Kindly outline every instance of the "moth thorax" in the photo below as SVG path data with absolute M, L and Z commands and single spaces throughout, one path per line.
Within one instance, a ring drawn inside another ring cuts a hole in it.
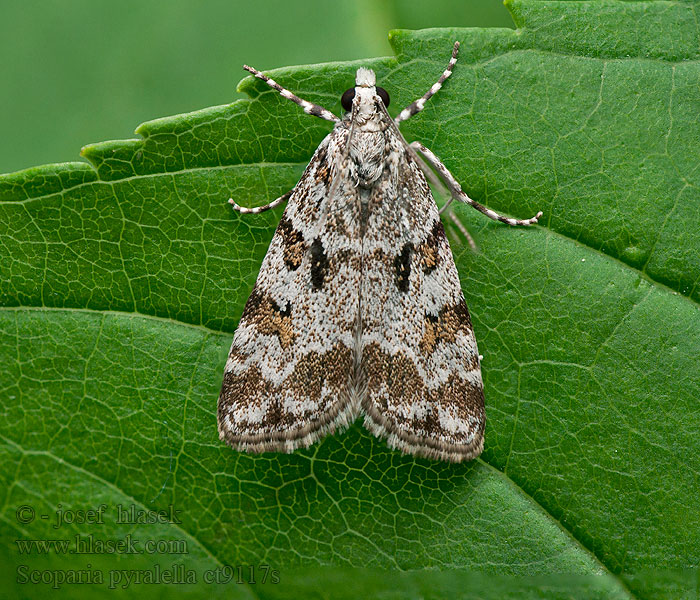
M 355 178 L 358 185 L 365 188 L 374 184 L 381 176 L 384 170 L 386 146 L 383 132 L 379 131 L 356 131 L 352 139 L 350 147 L 350 154 Z

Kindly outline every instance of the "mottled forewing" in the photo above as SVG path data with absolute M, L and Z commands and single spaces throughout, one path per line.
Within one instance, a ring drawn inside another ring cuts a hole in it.
M 366 378 L 367 392 L 362 404 L 366 426 L 376 434 L 387 438 L 389 445 L 408 453 L 451 461 L 469 460 L 482 451 L 485 419 L 483 390 L 477 346 L 453 257 L 428 184 L 415 159 L 407 153 L 403 144 L 390 136 L 390 151 L 396 161 L 374 188 L 367 207 L 367 227 L 363 238 L 361 315 L 362 319 L 361 362 Z
M 308 446 L 322 435 L 353 419 L 359 409 L 359 400 L 348 393 L 355 368 L 355 333 L 358 322 L 360 279 L 359 209 L 355 190 L 337 164 L 343 153 L 347 132 L 336 128 L 320 145 L 292 195 L 271 243 L 233 339 L 218 404 L 218 422 L 220 437 L 235 448 L 248 451 L 292 451 L 299 446 Z

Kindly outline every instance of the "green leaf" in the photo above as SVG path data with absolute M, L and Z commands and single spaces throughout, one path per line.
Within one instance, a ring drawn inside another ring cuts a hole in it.
M 375 582 L 389 598 L 397 589 L 434 598 L 479 584 L 494 596 L 508 588 L 526 597 L 635 598 L 678 598 L 693 591 L 700 554 L 700 368 L 700 122 L 700 45 L 695 2 L 551 2 L 509 1 L 518 30 L 442 29 L 391 33 L 396 58 L 369 60 L 397 110 L 425 92 L 445 66 L 454 39 L 462 42 L 458 66 L 442 91 L 402 129 L 409 139 L 420 139 L 444 160 L 470 196 L 505 214 L 526 218 L 543 209 L 541 226 L 525 230 L 493 223 L 466 207 L 456 208 L 480 247 L 475 254 L 454 238 L 453 247 L 482 355 L 488 417 L 485 454 L 468 465 L 450 465 L 399 455 L 356 425 L 292 455 L 247 456 L 223 447 L 216 433 L 215 407 L 228 345 L 276 224 L 278 213 L 239 217 L 225 204 L 229 195 L 245 206 L 263 204 L 291 188 L 330 124 L 308 117 L 253 78 L 239 86 L 252 99 L 144 124 L 137 131 L 143 138 L 88 146 L 82 153 L 91 163 L 49 165 L 0 178 L 0 388 L 2 392 L 2 482 L 6 491 L 2 520 L 9 581 L 17 581 L 19 564 L 37 570 L 90 567 L 94 570 L 173 568 L 179 564 L 197 574 L 199 584 L 179 586 L 181 593 L 253 597 L 341 594 Z M 61 556 L 21 555 L 15 539 L 71 539 L 77 534 L 117 539 L 186 541 L 188 554 Z M 357 64 L 336 63 L 276 70 L 273 77 L 297 93 L 336 112 Z M 117 523 L 116 506 L 178 511 L 177 522 L 135 525 Z M 204 585 L 204 572 L 227 565 L 253 567 L 256 584 Z M 107 504 L 104 523 L 51 525 L 56 509 L 86 510 Z M 104 585 L 61 587 L 71 597 L 114 592 Z M 131 596 L 160 588 L 120 582 L 114 587 Z M 45 594 L 45 584 L 19 583 L 17 595 Z M 281 585 L 260 582 L 264 564 L 280 572 Z M 22 504 L 33 507 L 37 518 L 26 524 L 15 513 Z M 553 573 L 572 573 L 570 589 L 560 579 L 547 579 Z M 396 570 L 429 569 L 425 574 L 396 574 Z M 469 569 L 501 576 L 470 576 Z

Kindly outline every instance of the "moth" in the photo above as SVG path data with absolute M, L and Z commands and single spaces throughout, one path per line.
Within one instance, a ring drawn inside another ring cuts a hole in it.
M 460 44 L 456 41 L 447 67 L 429 91 L 392 118 L 386 110 L 391 100 L 370 69 L 358 68 L 354 85 L 342 95 L 343 118 L 302 99 L 252 67 L 243 67 L 310 114 L 335 123 L 332 132 L 322 141 L 294 189 L 265 206 L 245 209 L 230 198 L 229 202 L 239 213 L 258 213 L 288 201 L 235 332 L 218 401 L 218 427 L 220 438 L 237 450 L 252 452 L 291 452 L 353 422 L 362 414 L 366 428 L 403 453 L 454 462 L 472 459 L 482 452 L 485 420 L 483 386 L 477 345 L 452 253 L 427 178 L 436 179 L 433 168 L 449 188 L 451 200 L 466 202 L 489 217 L 510 225 L 533 225 L 542 213 L 524 221 L 504 217 L 470 199 L 440 160 L 420 142 L 407 143 L 397 125 L 419 112 L 453 72 Z

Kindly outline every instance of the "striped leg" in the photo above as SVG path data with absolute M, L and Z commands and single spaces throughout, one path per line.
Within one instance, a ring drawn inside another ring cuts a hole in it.
M 419 112 L 424 108 L 426 102 L 436 93 L 440 90 L 445 80 L 449 77 L 456 62 L 460 43 L 456 41 L 453 47 L 452 56 L 447 67 L 436 83 L 430 89 L 426 94 L 402 110 L 395 120 L 397 124 L 408 119 Z
M 455 199 L 470 205 L 490 218 L 513 226 L 528 226 L 537 223 L 543 213 L 540 211 L 532 218 L 524 220 L 514 219 L 503 216 L 487 208 L 470 198 L 465 194 L 456 180 L 441 161 L 427 148 L 419 142 L 411 142 L 411 148 L 421 153 L 432 167 L 437 171 L 446 183 L 451 193 L 451 198 L 443 207 L 440 212 L 444 212 L 451 203 Z
M 251 208 L 243 207 L 239 205 L 231 198 L 227 202 L 232 205 L 233 209 L 243 214 L 257 214 L 273 208 L 277 206 L 281 203 L 289 199 L 294 190 L 293 189 L 267 205 Z
M 292 101 L 301 106 L 305 113 L 333 122 L 337 122 L 341 120 L 326 109 L 318 105 L 309 102 L 300 98 L 280 85 L 272 79 L 248 65 L 244 65 L 243 68 L 251 73 L 256 77 L 262 80 L 271 87 L 279 92 L 281 96 Z

